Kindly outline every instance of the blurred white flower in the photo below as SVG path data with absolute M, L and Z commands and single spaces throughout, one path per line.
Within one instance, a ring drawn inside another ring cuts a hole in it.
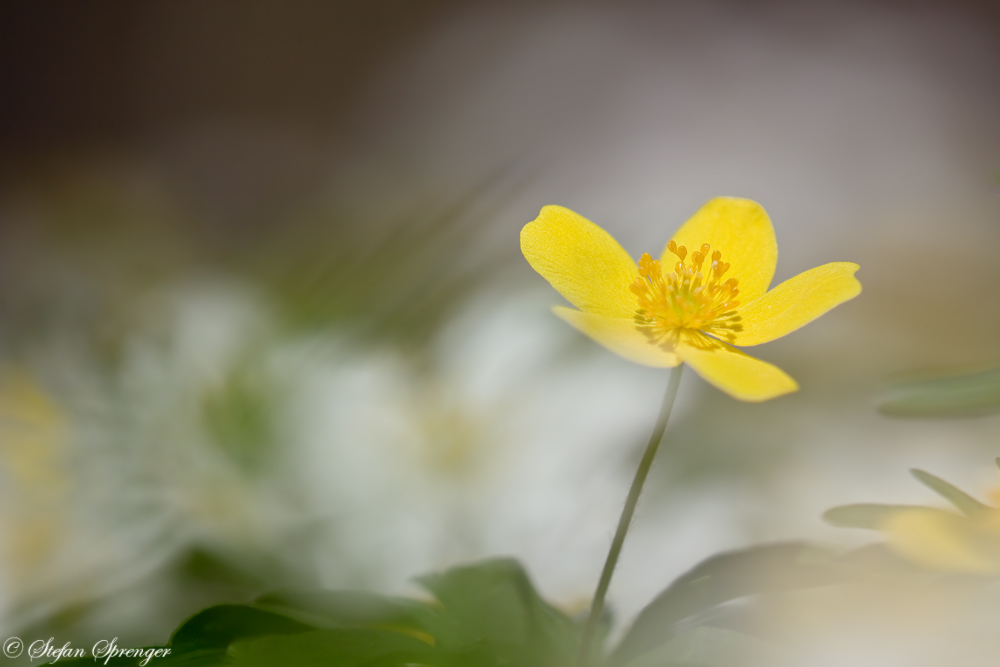
M 503 553 L 521 558 L 544 592 L 555 600 L 583 603 L 591 594 L 638 456 L 666 381 L 666 375 L 624 363 L 610 355 L 593 354 L 575 333 L 564 329 L 549 313 L 546 292 L 527 294 L 500 286 L 480 293 L 443 329 L 427 358 L 413 359 L 389 349 L 359 350 L 344 343 L 324 350 L 307 346 L 299 350 L 301 367 L 309 367 L 296 400 L 300 471 L 311 508 L 326 520 L 327 547 L 317 554 L 325 585 L 342 586 L 362 581 L 382 589 L 397 589 L 417 573 Z M 692 498 L 686 512 L 662 514 L 635 538 L 645 543 L 642 556 L 631 552 L 618 599 L 633 612 L 653 596 L 649 581 L 665 584 L 698 556 L 733 543 L 733 518 L 718 514 L 718 498 Z M 676 530 L 686 537 L 681 545 L 663 536 Z

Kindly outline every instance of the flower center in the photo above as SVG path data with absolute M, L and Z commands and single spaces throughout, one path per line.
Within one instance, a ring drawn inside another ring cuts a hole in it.
M 710 244 L 703 244 L 700 249 L 690 253 L 690 263 L 684 263 L 688 256 L 687 248 L 671 240 L 667 246 L 668 251 L 679 257 L 671 272 L 664 272 L 659 262 L 646 253 L 639 260 L 640 276 L 629 287 L 637 298 L 636 324 L 656 343 L 668 337 L 677 339 L 683 331 L 700 331 L 731 342 L 742 329 L 741 319 L 736 309 L 740 302 L 736 299 L 739 292 L 736 278 L 721 280 L 731 265 L 722 261 L 720 250 L 711 251 Z

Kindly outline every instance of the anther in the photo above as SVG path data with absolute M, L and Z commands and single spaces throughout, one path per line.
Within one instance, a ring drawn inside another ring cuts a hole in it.
M 686 258 L 687 254 L 687 250 L 685 246 L 678 246 L 674 240 L 670 240 L 667 245 L 668 251 L 678 256 L 682 262 Z
M 740 304 L 736 299 L 739 292 L 735 277 L 722 282 L 722 278 L 731 265 L 721 260 L 722 254 L 719 250 L 712 251 L 710 244 L 703 244 L 690 255 L 691 262 L 687 264 L 688 250 L 671 239 L 667 244 L 667 250 L 678 258 L 670 272 L 647 253 L 642 255 L 638 263 L 640 276 L 628 286 L 637 299 L 636 322 L 646 328 L 647 334 L 658 340 L 665 336 L 674 335 L 680 330 L 703 331 L 730 341 L 742 326 L 737 324 L 739 317 L 734 308 Z M 710 258 L 709 267 L 703 267 Z

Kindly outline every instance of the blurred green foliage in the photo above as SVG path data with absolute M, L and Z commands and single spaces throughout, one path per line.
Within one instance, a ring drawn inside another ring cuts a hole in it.
M 527 667 L 574 666 L 583 618 L 569 616 L 542 599 L 519 563 L 510 559 L 497 559 L 421 577 L 417 581 L 433 595 L 433 600 L 415 600 L 351 591 L 291 590 L 268 594 L 247 605 L 218 605 L 201 611 L 177 628 L 168 645 L 172 653 L 155 664 L 272 666 L 277 665 L 335 665 L 339 667 L 430 665 L 445 667 L 498 667 L 505 664 Z M 762 664 L 781 650 L 766 639 L 714 624 L 710 611 L 736 599 L 822 586 L 844 580 L 843 570 L 832 553 L 800 543 L 763 546 L 714 556 L 678 579 L 642 612 L 633 626 L 602 664 L 641 667 L 656 665 L 729 665 L 738 657 L 741 664 Z M 137 665 L 141 659 L 119 659 L 114 665 Z M 607 623 L 599 636 L 606 640 Z
M 584 617 L 569 615 L 542 599 L 519 562 L 511 559 L 494 559 L 419 577 L 417 581 L 432 598 L 412 599 L 361 592 L 302 588 L 282 590 L 259 596 L 248 604 L 223 604 L 206 608 L 182 623 L 165 646 L 171 655 L 155 659 L 157 665 L 229 665 L 261 667 L 284 665 L 329 665 L 344 667 L 432 665 L 442 667 L 569 667 L 575 664 Z M 712 556 L 679 577 L 651 601 L 614 645 L 608 645 L 609 617 L 604 618 L 591 664 L 609 667 L 762 667 L 785 662 L 790 654 L 763 619 L 789 601 L 807 610 L 817 591 L 852 590 L 883 597 L 895 590 L 933 592 L 935 577 L 947 582 L 954 573 L 932 571 L 899 558 L 879 543 L 841 554 L 803 541 L 762 545 Z M 826 521 L 838 526 L 879 529 L 891 513 L 907 510 L 942 512 L 931 508 L 899 505 L 859 504 L 834 508 L 825 514 Z M 925 471 L 913 470 L 914 477 L 972 518 L 993 510 L 951 484 Z M 139 665 L 141 658 L 115 658 L 107 664 Z M 950 593 L 969 588 L 967 574 L 963 585 Z M 60 662 L 92 662 L 92 657 Z
M 883 414 L 900 417 L 968 417 L 1000 413 L 1000 365 L 965 373 L 955 371 L 897 382 L 884 391 L 879 407 Z

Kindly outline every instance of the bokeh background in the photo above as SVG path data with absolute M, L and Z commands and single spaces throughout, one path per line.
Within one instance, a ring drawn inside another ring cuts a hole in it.
M 7 3 L 0 26 L 0 583 L 2 631 L 89 644 L 116 635 L 121 645 L 162 643 L 181 620 L 207 603 L 240 601 L 277 586 L 357 587 L 412 594 L 412 575 L 496 554 L 520 557 L 545 595 L 569 610 L 582 610 L 593 589 L 624 495 L 659 403 L 667 374 L 631 365 L 585 340 L 548 312 L 561 299 L 519 256 L 518 231 L 546 203 L 567 205 L 609 230 L 631 253 L 654 252 L 705 201 L 720 194 L 755 198 L 771 213 L 781 250 L 775 282 L 827 261 L 858 261 L 863 295 L 793 335 L 754 350 L 798 379 L 802 391 L 763 405 L 741 405 L 687 373 L 673 421 L 611 589 L 611 606 L 624 623 L 673 578 L 712 552 L 771 540 L 807 538 L 846 548 L 874 536 L 824 525 L 822 511 L 846 502 L 935 502 L 906 469 L 924 467 L 980 495 L 999 484 L 1000 419 L 911 421 L 889 419 L 875 410 L 881 389 L 897 373 L 1000 362 L 1000 9 L 990 1 L 576 3 L 123 1 Z

